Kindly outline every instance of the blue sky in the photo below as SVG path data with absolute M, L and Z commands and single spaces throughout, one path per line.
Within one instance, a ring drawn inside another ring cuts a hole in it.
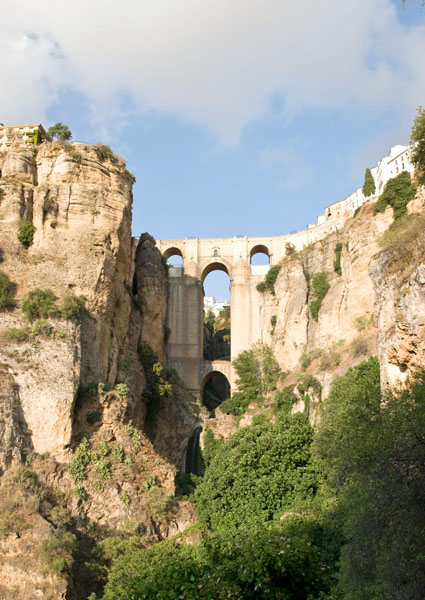
M 135 174 L 133 235 L 148 231 L 157 238 L 256 236 L 277 235 L 304 228 L 323 211 L 324 206 L 347 196 L 363 183 L 364 169 L 375 164 L 394 144 L 407 142 L 417 106 L 425 103 L 425 12 L 418 1 L 367 0 L 306 0 L 302 3 L 284 0 L 124 0 L 118 4 L 112 1 L 0 0 L 2 22 L 0 79 L 7 93 L 0 96 L 0 120 L 5 123 L 41 121 L 46 127 L 60 120 L 69 125 L 76 140 L 106 143 L 128 159 L 128 168 Z

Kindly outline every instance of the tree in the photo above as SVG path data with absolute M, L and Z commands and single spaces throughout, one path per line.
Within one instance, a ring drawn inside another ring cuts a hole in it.
M 231 527 L 240 527 L 250 524 L 266 522 L 278 516 L 290 507 L 294 502 L 313 496 L 316 489 L 316 478 L 310 450 L 313 432 L 306 416 L 302 414 L 280 415 L 273 424 L 265 420 L 256 423 L 249 427 L 240 429 L 226 441 L 217 446 L 204 476 L 195 493 L 197 511 L 201 522 L 212 530 L 224 531 Z
M 384 212 L 388 205 L 392 206 L 395 220 L 399 218 L 407 213 L 407 204 L 414 198 L 416 191 L 416 186 L 411 180 L 410 172 L 404 171 L 395 177 L 388 180 L 384 188 L 384 190 L 374 208 L 374 214 L 380 212 Z
M 275 390 L 278 381 L 281 374 L 281 369 L 274 355 L 271 347 L 258 340 L 249 351 L 244 351 L 233 361 L 233 365 L 239 377 L 236 383 L 240 391 L 246 392 L 251 395 L 253 400 L 257 397 L 260 398 L 265 396 L 270 392 Z
M 365 197 L 368 197 L 374 194 L 376 190 L 374 178 L 373 177 L 370 168 L 367 168 L 365 172 L 365 179 L 363 188 L 363 193 Z
M 55 139 L 62 141 L 68 141 L 72 138 L 72 134 L 68 126 L 59 122 L 49 128 L 47 133 L 50 138 Z
M 423 510 L 425 499 L 425 371 L 421 372 L 408 382 L 407 387 L 385 392 L 381 401 L 378 364 L 375 358 L 371 358 L 335 381 L 328 399 L 324 404 L 315 446 L 324 463 L 329 487 L 334 492 L 335 520 L 341 522 L 345 539 L 341 560 L 341 576 L 346 600 L 368 600 L 372 598 L 385 598 L 389 600 L 422 600 L 425 587 L 425 514 Z
M 0 312 L 13 309 L 17 305 L 13 297 L 14 293 L 13 286 L 8 276 L 2 271 L 0 271 Z
M 412 151 L 411 159 L 417 170 L 417 179 L 420 185 L 425 185 L 425 109 L 419 106 L 417 115 L 414 121 L 411 133 L 411 142 L 415 145 Z

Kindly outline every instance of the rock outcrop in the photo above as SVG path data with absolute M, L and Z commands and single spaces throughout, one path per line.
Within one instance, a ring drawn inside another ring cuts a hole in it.
M 413 240 L 404 261 L 404 267 L 393 270 L 394 251 L 385 245 L 380 246 L 380 239 L 393 221 L 391 207 L 383 214 L 373 215 L 373 206 L 366 203 L 358 214 L 347 221 L 344 228 L 298 253 L 294 252 L 282 261 L 282 266 L 274 287 L 274 294 L 263 294 L 262 325 L 266 341 L 271 344 L 282 369 L 291 374 L 285 384 L 295 382 L 302 371 L 312 374 L 321 382 L 324 398 L 329 393 L 330 385 L 334 378 L 371 355 L 379 355 L 383 385 L 402 380 L 420 366 L 425 366 L 424 260 L 423 251 L 423 234 Z M 314 276 L 321 272 L 330 286 L 322 301 L 316 321 L 310 307 L 315 297 Z M 423 219 L 424 196 L 421 190 L 408 208 L 413 220 Z M 338 243 L 340 248 L 340 275 L 335 268 Z M 399 238 L 410 235 L 403 226 Z
M 184 459 L 183 449 L 197 419 L 197 407 L 177 382 L 165 387 L 164 397 L 147 432 L 146 417 L 149 392 L 140 355 L 141 346 L 151 348 L 160 362 L 164 362 L 164 327 L 167 304 L 167 273 L 152 236 L 144 233 L 138 242 L 131 237 L 132 176 L 121 161 L 103 147 L 82 144 L 44 143 L 36 149 L 16 148 L 0 156 L 0 270 L 10 278 L 17 308 L 0 314 L 0 476 L 0 512 L 7 512 L 7 476 L 17 472 L 12 487 L 22 485 L 16 482 L 23 464 L 28 465 L 29 486 L 23 507 L 28 513 L 22 537 L 5 520 L 0 522 L 0 538 L 6 536 L 7 550 L 0 559 L 1 594 L 8 598 L 17 589 L 29 600 L 43 595 L 71 600 L 82 597 L 78 569 L 59 579 L 51 575 L 40 576 L 38 589 L 31 589 L 31 572 L 44 569 L 36 551 L 42 541 L 59 532 L 52 516 L 58 503 L 69 511 L 71 522 L 91 524 L 99 528 L 118 528 L 130 520 L 149 544 L 187 528 L 194 521 L 193 506 L 173 500 L 176 472 Z M 21 308 L 27 293 L 36 289 L 53 291 L 56 309 L 46 318 L 31 323 Z M 68 321 L 60 311 L 64 299 L 84 299 L 85 310 Z M 16 566 L 15 555 L 25 555 L 26 549 L 33 548 L 34 568 L 25 578 Z M 32 243 L 23 244 L 18 237 L 25 222 L 34 225 Z M 18 534 L 15 553 L 11 539 Z

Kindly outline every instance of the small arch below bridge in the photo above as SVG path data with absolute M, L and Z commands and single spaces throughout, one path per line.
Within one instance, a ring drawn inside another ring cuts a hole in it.
M 200 395 L 201 401 L 210 412 L 210 416 L 215 417 L 215 409 L 223 402 L 231 397 L 231 388 L 229 378 L 220 370 L 214 369 L 206 374 L 201 382 L 200 391 Z M 224 370 L 228 371 L 228 367 Z

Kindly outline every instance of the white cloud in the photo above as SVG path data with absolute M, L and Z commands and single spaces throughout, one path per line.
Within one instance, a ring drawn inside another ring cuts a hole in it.
M 423 99 L 425 91 L 425 26 L 407 28 L 398 22 L 395 8 L 390 0 L 343 0 L 306 0 L 302 3 L 286 0 L 123 0 L 119 3 L 108 0 L 31 0 L 0 0 L 2 18 L 1 53 L 0 78 L 2 84 L 1 121 L 39 120 L 62 86 L 68 85 L 87 96 L 91 104 L 99 107 L 99 114 L 121 91 L 130 96 L 139 111 L 154 109 L 178 115 L 207 127 L 228 143 L 234 142 L 249 121 L 267 112 L 271 96 L 277 93 L 284 98 L 284 113 L 291 114 L 307 108 L 362 107 L 395 107 L 411 111 Z

